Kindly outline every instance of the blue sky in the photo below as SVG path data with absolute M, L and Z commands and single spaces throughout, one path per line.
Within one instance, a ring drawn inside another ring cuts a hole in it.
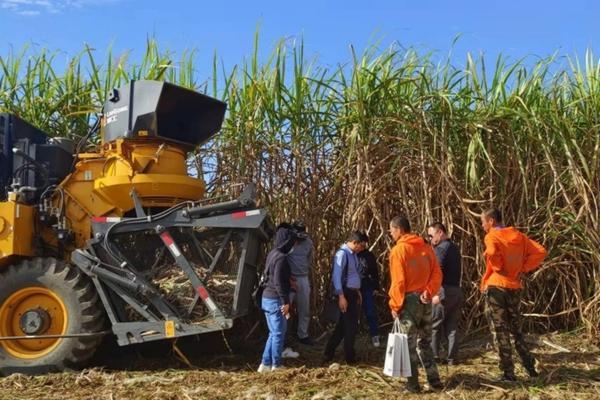
M 565 55 L 583 54 L 587 48 L 598 49 L 600 37 L 600 2 L 579 0 L 559 1 L 552 0 L 544 1 L 466 1 L 403 0 L 363 1 L 312 0 L 294 1 L 210 1 L 70 0 L 0 0 L 0 54 L 6 54 L 11 46 L 19 50 L 27 42 L 71 55 L 80 50 L 85 42 L 102 52 L 112 43 L 117 52 L 131 50 L 134 58 L 143 52 L 146 36 L 154 36 L 163 47 L 179 52 L 183 49 L 196 48 L 198 52 L 201 75 L 209 74 L 211 56 L 215 49 L 228 67 L 251 55 L 254 31 L 260 26 L 262 46 L 266 53 L 281 37 L 293 40 L 303 36 L 307 55 L 318 57 L 321 64 L 332 65 L 350 60 L 349 44 L 360 50 L 370 43 L 379 42 L 383 48 L 393 42 L 446 54 L 457 34 L 462 35 L 453 52 L 456 63 L 462 62 L 467 51 L 494 57 L 501 52 L 515 60 L 524 56 L 543 57 L 557 51 Z

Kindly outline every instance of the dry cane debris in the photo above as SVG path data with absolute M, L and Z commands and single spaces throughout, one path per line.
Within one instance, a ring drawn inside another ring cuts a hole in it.
M 405 382 L 401 379 L 392 379 L 382 374 L 383 348 L 376 351 L 368 347 L 368 338 L 361 336 L 357 344 L 363 362 L 355 368 L 343 365 L 321 366 L 322 344 L 313 348 L 294 346 L 301 354 L 300 358 L 286 360 L 289 369 L 259 375 L 254 370 L 259 358 L 262 343 L 257 343 L 252 352 L 246 352 L 227 358 L 218 356 L 192 360 L 200 369 L 168 369 L 178 364 L 175 359 L 157 360 L 161 368 L 129 371 L 94 368 L 76 372 L 51 374 L 33 377 L 20 374 L 11 375 L 0 380 L 0 399 L 56 399 L 64 400 L 105 399 L 167 399 L 171 400 L 208 399 L 338 399 L 395 398 L 402 392 Z M 517 362 L 518 383 L 512 384 L 497 383 L 493 379 L 498 373 L 496 356 L 487 339 L 473 340 L 460 347 L 465 361 L 457 366 L 439 366 L 441 376 L 446 386 L 442 393 L 425 392 L 420 395 L 402 397 L 425 399 L 541 399 L 589 399 L 600 398 L 600 349 L 577 335 L 563 334 L 540 336 L 540 343 L 546 341 L 571 350 L 568 354 L 545 345 L 534 346 L 533 351 L 538 359 L 539 379 L 530 380 Z M 144 360 L 143 366 L 154 366 L 153 360 Z M 420 370 L 420 380 L 424 385 L 424 376 Z

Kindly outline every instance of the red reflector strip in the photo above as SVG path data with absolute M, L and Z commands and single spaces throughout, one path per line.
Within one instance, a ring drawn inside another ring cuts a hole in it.
M 160 234 L 160 236 L 163 241 L 167 246 L 171 246 L 174 242 L 171 236 L 168 232 L 164 232 Z
M 215 312 L 218 308 L 214 301 L 211 299 L 207 291 L 204 287 L 201 286 L 197 288 L 197 291 L 199 296 L 206 304 L 211 311 Z
M 231 215 L 233 219 L 241 219 L 246 217 L 246 213 L 247 212 L 244 211 L 240 212 L 232 213 Z
M 258 215 L 260 214 L 260 210 L 256 210 L 244 211 L 233 213 L 231 215 L 233 219 L 241 219 L 250 216 L 254 215 Z
M 120 222 L 122 218 L 118 217 L 92 217 L 92 222 L 99 223 L 104 223 L 108 222 L 111 223 Z
M 198 294 L 201 299 L 204 300 L 209 297 L 207 290 L 203 287 L 201 286 L 197 288 L 197 290 Z

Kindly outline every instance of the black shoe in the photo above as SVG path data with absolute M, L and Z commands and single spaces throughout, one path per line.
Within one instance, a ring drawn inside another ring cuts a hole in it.
M 419 385 L 417 384 L 418 385 L 407 384 L 405 388 L 405 392 L 410 393 L 412 393 L 416 394 L 421 392 L 421 389 Z
M 310 346 L 311 346 L 315 345 L 315 341 L 310 337 L 306 337 L 304 338 L 298 339 L 298 342 L 305 345 Z
M 431 390 L 439 391 L 444 389 L 445 386 L 443 384 L 440 380 L 439 380 L 429 383 L 428 384 Z
M 539 377 L 539 373 L 536 370 L 534 366 L 528 366 L 530 367 L 525 367 L 528 373 L 531 378 L 535 378 Z
M 514 373 L 506 373 L 506 372 L 502 374 L 495 379 L 493 380 L 496 382 L 516 382 L 517 380 L 516 375 L 515 377 Z

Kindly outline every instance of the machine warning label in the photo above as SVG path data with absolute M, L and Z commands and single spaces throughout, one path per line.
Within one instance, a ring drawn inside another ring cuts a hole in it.
M 127 105 L 125 106 L 119 107 L 107 112 L 106 117 L 105 115 L 106 122 L 105 124 L 107 125 L 118 120 L 117 119 L 118 114 L 128 111 L 128 107 Z

